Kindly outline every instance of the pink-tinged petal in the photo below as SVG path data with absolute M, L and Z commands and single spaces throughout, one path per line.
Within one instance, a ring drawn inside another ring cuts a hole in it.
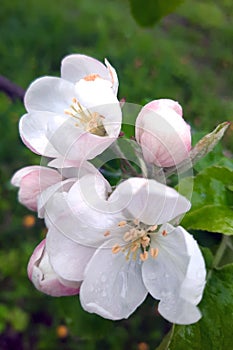
M 69 239 L 58 231 L 55 226 L 50 228 L 46 237 L 46 248 L 48 252 L 50 258 L 50 262 L 55 272 L 61 277 L 66 280 L 71 281 L 82 281 L 84 277 L 84 271 L 87 264 L 95 252 L 96 249 L 80 245 Z
M 189 201 L 175 190 L 152 179 L 134 178 L 130 178 L 120 184 L 110 196 L 109 201 L 113 203 L 115 202 L 115 207 L 122 211 L 129 218 L 135 219 L 136 218 L 148 225 L 161 224 L 165 223 L 173 219 L 189 210 L 191 205 Z
M 75 287 L 71 287 L 62 283 L 59 279 L 58 275 L 54 272 L 50 264 L 49 260 L 48 255 L 45 249 L 45 240 L 43 240 L 35 249 L 29 261 L 28 268 L 28 274 L 29 278 L 37 289 L 42 292 L 49 295 L 58 297 L 61 296 L 73 295 L 78 294 L 81 283 L 77 282 Z
M 19 132 L 22 140 L 29 149 L 38 154 L 50 157 L 58 157 L 59 155 L 58 151 L 54 148 L 49 139 L 47 135 L 47 125 L 50 120 L 54 118 L 54 114 L 47 112 L 37 112 L 30 114 L 26 114 L 21 117 L 19 124 Z M 57 117 L 56 128 L 58 128 L 64 121 Z
M 152 163 L 158 166 L 167 167 L 175 165 L 188 158 L 191 147 L 191 136 L 190 127 L 181 116 L 182 112 L 179 107 L 175 102 L 162 102 L 163 100 L 159 102 L 154 101 L 143 107 L 136 120 L 136 140 L 141 145 L 144 158 L 148 163 Z
M 127 262 L 123 253 L 113 254 L 110 248 L 103 245 L 96 252 L 86 268 L 83 282 L 80 291 L 80 299 L 82 307 L 87 311 L 91 313 L 95 313 L 105 318 L 113 320 L 117 320 L 129 317 L 144 300 L 146 298 L 147 292 L 142 280 L 141 273 L 141 262 L 138 260 L 129 259 Z
M 77 160 L 81 162 L 87 159 L 92 159 L 101 153 L 111 145 L 116 139 L 118 134 L 117 133 L 113 136 L 100 136 L 84 131 L 80 128 L 75 126 L 74 122 L 70 117 L 60 128 L 56 129 L 53 124 L 49 124 L 49 137 L 53 145 L 56 146 L 57 151 L 67 159 L 72 160 Z M 115 131 L 115 124 L 112 125 Z
M 73 83 L 75 83 L 84 78 L 88 76 L 93 74 L 97 74 L 102 78 L 108 80 L 109 78 L 108 70 L 106 68 L 103 63 L 91 57 L 85 55 L 79 54 L 73 54 L 66 57 L 62 60 L 61 69 L 61 77 Z
M 75 90 L 73 84 L 63 79 L 56 77 L 43 77 L 34 81 L 29 87 L 25 95 L 25 99 L 24 101 L 26 109 L 30 112 L 39 111 L 45 111 L 52 112 L 58 114 L 63 114 L 65 109 L 68 109 L 72 103 L 72 98 L 75 97 Z
M 164 107 L 164 106 L 172 109 L 179 115 L 182 117 L 183 115 L 183 111 L 181 105 L 176 101 L 169 99 L 157 99 L 159 100 L 154 100 L 150 102 L 144 106 L 148 109 L 150 109 L 153 111 L 159 110 L 159 109 Z
M 12 184 L 18 187 L 20 187 L 18 195 L 19 201 L 29 209 L 36 211 L 37 209 L 37 202 L 39 194 L 46 189 L 51 186 L 61 181 L 61 175 L 55 170 L 40 166 L 30 166 L 19 170 L 16 172 L 12 179 Z

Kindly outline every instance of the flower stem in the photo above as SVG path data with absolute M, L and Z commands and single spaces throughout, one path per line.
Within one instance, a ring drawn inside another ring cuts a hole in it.
M 131 164 L 122 151 L 119 146 L 116 142 L 114 142 L 111 147 L 114 153 L 120 158 L 121 158 L 122 163 L 125 164 L 130 171 L 131 175 L 138 177 L 141 175 L 139 174 L 138 174 L 136 170 Z
M 207 280 L 211 277 L 213 269 L 217 268 L 222 259 L 223 256 L 226 248 L 227 246 L 229 236 L 224 235 L 215 255 L 212 263 L 212 267 L 208 274 L 207 279 Z

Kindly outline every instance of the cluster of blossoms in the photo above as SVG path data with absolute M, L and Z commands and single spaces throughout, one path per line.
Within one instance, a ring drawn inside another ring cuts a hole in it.
M 122 117 L 122 105 L 117 98 L 118 82 L 116 71 L 106 59 L 105 65 L 90 57 L 76 54 L 68 56 L 61 63 L 61 78 L 53 77 L 43 77 L 33 82 L 25 94 L 25 105 L 27 112 L 20 120 L 19 128 L 21 137 L 26 146 L 36 153 L 46 157 L 47 162 L 46 166 L 30 166 L 17 171 L 12 179 L 12 184 L 19 187 L 19 201 L 28 208 L 38 212 L 38 216 L 44 219 L 48 230 L 46 237 L 35 249 L 28 264 L 28 276 L 38 290 L 53 296 L 59 296 L 79 294 L 82 307 L 89 312 L 98 314 L 103 317 L 115 320 L 129 317 L 144 300 L 149 292 L 158 302 L 158 312 L 171 323 L 188 324 L 198 321 L 202 315 L 197 306 L 201 299 L 205 284 L 206 272 L 203 258 L 196 242 L 188 232 L 180 226 L 173 226 L 190 208 L 190 202 L 173 189 L 152 178 L 146 178 L 141 175 L 124 180 L 113 189 L 103 175 L 101 171 L 94 166 L 92 160 L 117 142 L 121 129 Z M 135 141 L 140 149 L 146 166 L 164 168 L 176 165 L 188 157 L 191 147 L 191 139 L 190 128 L 182 116 L 182 108 L 177 102 L 167 99 L 151 101 L 142 108 L 136 119 L 135 128 Z

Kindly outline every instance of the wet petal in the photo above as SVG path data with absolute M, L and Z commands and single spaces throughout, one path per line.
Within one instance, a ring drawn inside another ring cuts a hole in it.
M 80 300 L 83 308 L 90 313 L 95 313 L 105 318 L 113 320 L 117 320 L 129 317 L 144 300 L 146 298 L 147 292 L 142 280 L 141 273 L 141 262 L 138 260 L 134 261 L 133 259 L 126 261 L 124 254 L 121 253 L 113 254 L 111 250 L 103 245 L 98 249 L 93 257 L 90 261 L 85 272 L 84 281 L 80 290 Z

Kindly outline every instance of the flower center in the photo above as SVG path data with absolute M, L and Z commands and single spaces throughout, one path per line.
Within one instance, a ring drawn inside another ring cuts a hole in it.
M 155 234 L 158 230 L 158 225 L 149 226 L 139 222 L 136 218 L 133 222 L 127 223 L 126 221 L 122 221 L 118 223 L 118 227 L 123 227 L 129 224 L 130 226 L 129 230 L 124 233 L 123 239 L 126 243 L 126 245 L 122 247 L 118 244 L 115 244 L 112 248 L 112 253 L 116 254 L 119 252 L 123 252 L 125 255 L 127 261 L 131 257 L 135 261 L 139 252 L 139 257 L 141 261 L 148 260 L 149 256 L 155 259 L 158 255 L 159 251 L 158 248 L 151 247 L 151 235 Z M 165 231 L 161 234 L 166 235 Z M 110 234 L 108 230 L 108 235 Z
M 104 116 L 101 115 L 97 112 L 91 112 L 87 109 L 84 109 L 80 103 L 76 98 L 73 98 L 69 109 L 65 109 L 64 113 L 76 119 L 77 121 L 75 125 L 84 129 L 84 130 L 96 135 L 100 136 L 104 136 L 106 135 L 106 131 L 104 127 L 103 122 Z

